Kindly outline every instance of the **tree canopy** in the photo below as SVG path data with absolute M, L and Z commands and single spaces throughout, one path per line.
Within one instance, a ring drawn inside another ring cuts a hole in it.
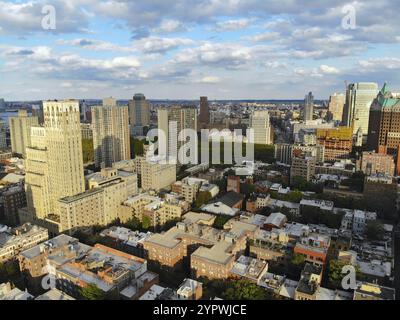
M 80 289 L 80 293 L 82 297 L 86 300 L 104 300 L 105 296 L 105 293 L 99 288 L 94 284 L 90 284 Z
M 85 163 L 89 163 L 94 161 L 94 157 L 93 140 L 91 139 L 82 139 L 82 144 L 83 162 Z
M 366 226 L 365 234 L 369 240 L 382 240 L 384 236 L 384 232 L 385 233 L 383 225 L 377 221 L 369 221 Z

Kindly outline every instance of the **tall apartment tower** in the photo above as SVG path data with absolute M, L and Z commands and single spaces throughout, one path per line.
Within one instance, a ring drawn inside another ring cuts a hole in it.
M 38 117 L 29 117 L 26 110 L 18 110 L 18 117 L 10 117 L 9 120 L 10 135 L 12 152 L 21 155 L 26 156 L 26 147 L 30 145 L 31 135 L 31 127 L 38 126 L 39 122 L 38 121 Z
M 77 194 L 85 191 L 85 186 L 83 165 L 82 144 L 80 121 L 79 101 L 73 100 L 67 100 L 63 101 L 49 101 L 43 102 L 44 118 L 48 166 L 49 181 L 52 209 L 57 212 L 57 202 L 60 198 Z
M 254 143 L 257 144 L 264 144 L 264 145 L 273 143 L 273 133 L 271 129 L 270 123 L 270 119 L 268 111 L 253 111 L 250 117 L 250 128 L 254 130 Z
M 6 107 L 6 104 L 4 99 L 2 98 L 0 98 L 0 111 L 5 111 Z
M 129 100 L 128 107 L 129 105 L 129 119 L 131 134 L 134 135 L 144 135 L 143 128 L 150 125 L 150 108 L 149 103 L 144 95 L 140 93 L 135 94 L 132 100 Z
M 44 119 L 44 127 L 31 127 L 31 141 L 30 146 L 26 148 L 26 177 L 25 184 L 28 212 L 34 218 L 39 219 L 43 219 L 52 214 L 58 215 L 58 200 L 63 197 L 70 196 L 83 192 L 85 188 L 83 165 L 80 121 L 79 110 L 79 102 L 75 100 L 66 100 L 62 101 L 47 101 L 43 102 Z
M 313 120 L 314 104 L 314 98 L 312 92 L 310 92 L 305 96 L 304 107 L 304 115 L 303 119 L 306 121 Z
M 28 211 L 30 215 L 39 219 L 45 219 L 50 213 L 54 212 L 51 207 L 50 194 L 51 190 L 50 185 L 50 180 L 48 164 L 48 158 L 46 136 L 46 129 L 43 127 L 31 127 L 31 143 L 26 149 L 25 172 L 26 172 L 25 179 L 25 183 L 27 206 Z
M 334 93 L 334 94 L 330 96 L 328 108 L 328 114 L 329 120 L 338 121 L 342 121 L 344 105 L 345 105 L 345 95 L 340 93 Z
M 200 114 L 199 119 L 201 123 L 205 123 L 206 124 L 210 123 L 210 113 L 208 99 L 207 97 L 200 97 Z
M 7 147 L 6 130 L 6 122 L 2 120 L 0 120 L 0 150 L 4 150 L 7 149 L 8 145 Z
M 376 97 L 378 93 L 378 85 L 375 83 L 355 83 L 348 86 L 346 94 L 346 101 L 344 109 L 343 114 L 342 122 L 344 126 L 348 126 L 353 128 L 353 135 L 356 135 L 360 128 L 364 136 L 366 136 L 368 132 L 369 118 L 370 108 L 372 103 Z
M 371 107 L 369 120 L 368 143 L 368 149 L 378 152 L 383 148 L 387 153 L 392 155 L 397 153 L 400 145 L 400 93 L 396 93 L 390 92 L 386 84 L 385 84 L 374 101 Z M 397 157 L 399 161 L 400 156 L 398 153 Z
M 158 110 L 158 129 L 165 133 L 166 137 L 167 146 L 166 147 L 167 154 L 165 155 L 169 158 L 177 158 L 179 150 L 183 143 L 184 142 L 178 141 L 178 135 L 182 130 L 187 129 L 194 129 L 197 133 L 197 111 L 195 107 L 191 107 L 171 106 L 173 107 L 162 108 Z
M 112 167 L 113 163 L 123 160 L 130 160 L 130 144 L 129 125 L 128 106 L 116 106 L 116 99 L 108 98 L 103 100 L 103 106 L 98 106 L 92 107 L 92 120 L 93 142 L 95 161 L 95 165 L 99 168 Z

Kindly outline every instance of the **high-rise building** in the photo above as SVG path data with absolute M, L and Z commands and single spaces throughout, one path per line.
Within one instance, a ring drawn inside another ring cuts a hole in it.
M 79 102 L 75 100 L 66 100 L 62 101 L 49 101 L 43 102 L 45 127 L 32 127 L 31 132 L 31 146 L 26 149 L 26 181 L 25 186 L 27 197 L 27 205 L 29 214 L 33 216 L 33 218 L 44 219 L 51 214 L 58 215 L 58 200 L 63 197 L 72 196 L 84 192 L 85 188 L 83 165 L 81 130 L 79 112 Z
M 386 84 L 385 84 L 374 101 L 371 107 L 369 120 L 368 143 L 369 149 L 379 152 L 380 147 L 384 148 L 388 154 L 395 154 L 400 144 L 400 93 L 394 93 L 390 92 Z
M 368 131 L 369 118 L 370 108 L 373 101 L 376 97 L 378 93 L 378 85 L 375 83 L 355 83 L 348 86 L 346 93 L 346 100 L 342 120 L 342 124 L 346 126 L 352 127 L 353 131 L 353 135 L 356 135 L 359 129 L 361 128 L 363 136 L 367 135 Z
M 111 167 L 114 162 L 130 159 L 130 144 L 128 107 L 124 106 L 116 106 L 116 99 L 109 98 L 103 100 L 103 106 L 98 106 L 92 107 L 92 120 L 93 142 L 95 161 L 95 165 L 99 168 Z
M 349 127 L 338 127 L 340 128 L 328 129 L 317 129 L 317 137 L 318 145 L 324 146 L 325 150 L 324 155 L 326 161 L 334 161 L 342 159 L 348 159 L 351 154 L 353 143 L 352 129 Z
M 140 93 L 134 95 L 132 100 L 129 100 L 129 119 L 131 134 L 134 135 L 144 135 L 143 127 L 150 126 L 150 108 L 149 103 L 144 95 Z
M 253 111 L 250 117 L 250 128 L 254 130 L 254 143 L 257 144 L 264 144 L 264 145 L 273 143 L 273 131 L 271 130 L 269 114 L 268 111 Z
M 26 147 L 30 145 L 31 135 L 31 126 L 38 126 L 39 122 L 38 121 L 38 117 L 29 117 L 26 110 L 18 110 L 18 117 L 10 117 L 9 120 L 10 133 L 11 143 L 12 152 L 21 155 L 25 157 L 26 151 L 25 152 Z
M 0 121 L 0 150 L 3 150 L 7 149 L 8 145 L 7 147 L 6 129 L 6 125 L 5 121 L 1 120 Z
M 32 105 L 32 117 L 37 117 L 38 119 L 39 124 L 42 125 L 44 122 L 44 117 L 43 110 L 41 105 Z
M 329 120 L 338 121 L 342 121 L 344 105 L 345 105 L 345 95 L 340 93 L 334 93 L 334 94 L 330 96 L 328 108 L 328 116 Z
M 2 97 L 0 100 L 0 111 L 4 111 L 6 108 L 6 104 L 4 99 Z
M 93 139 L 93 134 L 92 125 L 89 123 L 81 123 L 81 127 L 82 139 L 91 140 Z
M 47 101 L 43 103 L 46 135 L 46 145 L 48 158 L 49 178 L 53 203 L 56 203 L 61 197 L 70 196 L 83 192 L 85 187 L 83 168 L 82 144 L 79 111 L 79 102 L 75 100 L 68 100 L 64 101 Z
M 300 155 L 292 158 L 291 170 L 290 174 L 292 184 L 294 181 L 295 177 L 301 177 L 305 179 L 307 181 L 311 181 L 315 174 L 315 171 L 316 161 L 314 157 L 306 155 L 307 154 L 300 154 Z
M 205 123 L 206 124 L 210 123 L 210 113 L 208 99 L 207 97 L 200 97 L 200 114 L 199 119 L 201 123 Z
M 46 143 L 46 131 L 44 127 L 31 127 L 31 145 L 26 148 L 26 152 L 25 169 L 26 173 L 25 180 L 25 185 L 28 211 L 34 218 L 43 219 L 50 214 L 50 193 L 48 163 Z
M 179 150 L 183 143 L 182 141 L 178 141 L 178 137 L 179 133 L 186 129 L 194 129 L 197 133 L 197 111 L 195 107 L 191 107 L 171 106 L 173 107 L 162 108 L 158 110 L 158 129 L 165 134 L 167 144 L 166 149 L 167 154 L 165 155 L 170 159 L 177 159 Z
M 311 91 L 305 97 L 303 115 L 303 120 L 307 121 L 312 120 L 313 120 L 314 104 L 314 97 Z

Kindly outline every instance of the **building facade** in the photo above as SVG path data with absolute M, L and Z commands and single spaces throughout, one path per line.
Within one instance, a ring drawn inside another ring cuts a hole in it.
M 134 95 L 132 100 L 129 100 L 128 106 L 129 108 L 129 117 L 130 129 L 131 135 L 144 135 L 143 128 L 150 125 L 150 107 L 149 103 L 146 99 L 146 97 L 142 94 L 139 93 Z
M 378 85 L 375 83 L 356 83 L 348 85 L 346 93 L 346 101 L 343 113 L 342 124 L 345 126 L 352 127 L 352 131 L 353 135 L 356 135 L 358 130 L 361 129 L 363 135 L 367 135 L 368 131 L 369 123 L 369 118 L 370 108 L 372 103 L 376 97 L 378 93 Z
M 10 135 L 12 152 L 21 155 L 26 156 L 26 152 L 25 150 L 27 146 L 30 146 L 31 140 L 31 126 L 38 126 L 38 117 L 29 117 L 26 110 L 18 110 L 18 117 L 10 117 L 9 120 Z
M 305 96 L 304 105 L 303 116 L 303 120 L 306 121 L 313 120 L 314 106 L 314 97 L 311 91 Z
M 200 114 L 199 119 L 201 123 L 208 124 L 210 123 L 210 113 L 208 99 L 207 97 L 200 97 Z
M 328 129 L 317 129 L 317 140 L 318 144 L 324 147 L 324 157 L 326 161 L 332 161 L 344 159 L 348 159 L 350 156 L 352 151 L 353 141 L 352 129 L 349 127 L 338 127 L 340 128 Z
M 329 120 L 337 121 L 341 122 L 343 117 L 343 111 L 345 103 L 345 95 L 340 93 L 334 93 L 334 94 L 330 96 L 328 107 L 328 116 Z
M 127 160 L 131 159 L 130 148 L 129 119 L 128 112 L 128 107 L 124 106 L 116 106 L 116 99 L 103 99 L 103 106 L 98 106 L 92 107 L 92 119 L 93 143 L 96 167 L 100 168 L 111 167 L 113 163 L 123 160 Z
M 185 129 L 191 129 L 197 132 L 197 109 L 194 107 L 189 107 L 173 106 L 171 107 L 158 109 L 158 130 L 165 134 L 166 142 L 165 150 L 166 152 L 165 156 L 166 156 L 170 159 L 178 159 L 178 153 L 183 142 L 178 140 L 178 135 Z
M 250 117 L 250 128 L 254 130 L 254 144 L 262 144 L 264 145 L 273 143 L 273 130 L 271 130 L 270 119 L 268 111 L 253 111 Z

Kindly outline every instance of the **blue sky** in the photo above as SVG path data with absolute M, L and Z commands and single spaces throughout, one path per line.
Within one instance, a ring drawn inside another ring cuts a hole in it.
M 302 99 L 307 91 L 313 91 L 317 98 L 327 99 L 332 92 L 344 92 L 344 81 L 374 81 L 382 85 L 386 80 L 394 91 L 400 91 L 400 20 L 396 11 L 398 0 L 362 1 L 296 0 L 101 0 L 9 1 L 0 0 L 0 96 L 8 100 L 50 99 L 55 98 L 100 98 L 104 96 L 128 98 L 138 91 L 153 99 L 196 99 L 203 94 L 212 99 Z M 56 14 L 56 30 L 44 30 L 41 23 L 44 16 L 41 9 L 46 5 L 54 6 Z M 355 11 L 355 30 L 342 28 L 343 8 L 351 4 Z

